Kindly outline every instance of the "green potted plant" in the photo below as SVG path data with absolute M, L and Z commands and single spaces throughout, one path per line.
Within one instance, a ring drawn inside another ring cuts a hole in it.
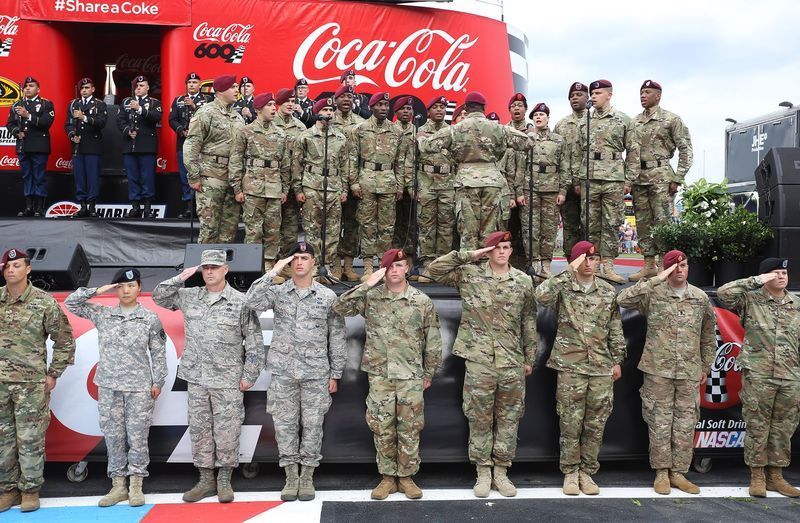
M 742 207 L 736 207 L 731 211 L 724 214 L 710 225 L 710 231 L 716 244 L 715 251 L 717 255 L 714 263 L 715 285 L 719 286 L 744 276 L 749 273 L 749 265 L 753 264 L 761 249 L 773 238 L 773 231 L 764 224 L 760 222 L 755 214 Z

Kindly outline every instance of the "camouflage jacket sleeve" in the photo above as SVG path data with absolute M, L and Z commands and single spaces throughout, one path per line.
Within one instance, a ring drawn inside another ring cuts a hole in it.
M 243 192 L 243 179 L 245 171 L 245 156 L 247 145 L 247 141 L 244 129 L 234 133 L 231 145 L 228 168 L 228 179 L 235 195 Z
M 675 179 L 670 181 L 675 182 L 682 185 L 686 175 L 691 167 L 693 162 L 693 149 L 690 134 L 688 129 L 680 118 L 676 117 L 672 123 L 672 132 L 675 143 L 679 152 L 679 159 L 677 169 L 675 172 Z
M 367 293 L 372 288 L 363 283 L 338 297 L 333 306 L 333 310 L 342 316 L 346 316 L 365 315 Z
M 717 290 L 717 295 L 720 300 L 725 306 L 743 316 L 746 308 L 746 294 L 750 291 L 760 288 L 763 284 L 759 276 L 755 276 L 747 278 L 741 279 L 725 284 Z
M 102 310 L 103 306 L 91 303 L 88 300 L 95 296 L 97 292 L 97 288 L 92 288 L 80 287 L 66 298 L 64 303 L 66 307 L 72 314 L 89 320 L 95 323 L 98 315 Z
M 411 189 L 410 187 L 413 175 L 413 163 L 411 147 L 412 143 L 411 137 L 405 133 L 401 134 L 399 152 L 397 162 L 399 165 L 397 179 L 399 183 L 401 191 L 406 190 L 410 193 Z
M 471 255 L 469 251 L 451 251 L 451 252 L 436 259 L 431 262 L 428 267 L 428 271 L 430 275 L 437 283 L 457 287 L 462 280 L 463 276 L 462 266 L 472 263 Z
M 269 271 L 261 277 L 254 281 L 251 285 L 246 294 L 246 304 L 248 308 L 259 313 L 273 308 L 276 296 L 275 296 L 273 279 L 274 271 Z
M 350 181 L 350 172 L 351 166 L 349 146 L 349 138 L 347 138 L 347 134 L 343 132 L 345 136 L 345 144 L 339 154 L 339 166 L 338 164 L 340 182 L 343 194 L 347 194 L 349 189 Z
M 612 308 L 608 326 L 608 348 L 614 364 L 620 364 L 626 358 L 626 346 L 619 307 L 615 297 L 611 305 Z
M 45 332 L 49 335 L 53 342 L 52 353 L 52 360 L 47 375 L 54 378 L 59 378 L 68 365 L 72 365 L 74 361 L 75 345 L 72 329 L 66 315 L 61 309 L 55 300 L 50 300 L 45 311 L 44 318 L 44 322 Z
M 568 148 L 566 141 L 562 141 L 557 154 L 557 169 L 559 184 L 559 194 L 565 197 L 568 191 L 572 190 L 573 179 L 569 169 Z
M 180 290 L 184 288 L 185 284 L 181 281 L 179 276 L 175 276 L 158 284 L 154 289 L 152 293 L 152 300 L 158 305 L 164 308 L 172 310 L 181 310 L 181 301 Z
M 701 358 L 704 372 L 708 372 L 716 353 L 717 348 L 716 331 L 716 315 L 710 301 L 708 301 L 702 322 L 700 337 Z
M 293 140 L 287 135 L 284 139 L 280 161 L 280 175 L 282 188 L 281 192 L 286 195 L 292 188 L 292 171 L 291 173 L 292 165 L 292 160 L 293 154 L 292 150 L 293 144 Z
M 558 304 L 561 292 L 563 287 L 570 284 L 573 276 L 574 270 L 568 265 L 566 269 L 557 275 L 547 279 L 538 286 L 535 291 L 535 299 L 538 304 L 547 307 L 555 308 Z
M 526 292 L 525 299 L 525 304 L 521 320 L 522 324 L 522 340 L 525 357 L 524 365 L 534 366 L 538 344 L 537 323 L 537 310 L 532 281 Z
M 625 158 L 624 171 L 625 181 L 626 185 L 632 185 L 637 180 L 641 169 L 639 140 L 638 140 L 635 129 L 635 119 L 629 119 L 625 127 L 624 142 L 626 153 Z
M 295 138 L 292 143 L 291 166 L 291 187 L 296 195 L 302 192 L 303 174 L 303 170 L 305 158 L 305 150 L 304 146 L 305 140 L 302 135 Z
M 200 181 L 201 172 L 200 171 L 200 154 L 202 149 L 203 141 L 208 133 L 210 118 L 210 114 L 204 111 L 202 111 L 191 119 L 186 139 L 183 145 L 184 162 L 186 167 L 189 183 L 196 183 Z
M 168 372 L 166 358 L 166 335 L 160 320 L 154 315 L 150 325 L 149 334 L 149 349 L 151 360 L 151 369 L 153 385 L 159 389 L 163 388 Z
M 528 182 L 528 173 L 531 162 L 531 149 L 525 152 L 515 152 L 515 156 L 516 166 L 513 179 L 508 180 L 514 197 L 518 197 L 527 193 L 529 187 Z
M 241 332 L 244 339 L 244 346 L 245 354 L 244 365 L 241 378 L 250 384 L 254 384 L 265 364 L 265 350 L 263 341 L 262 330 L 258 316 L 256 312 L 245 306 L 241 308 L 240 318 Z
M 650 300 L 650 295 L 654 288 L 663 282 L 659 277 L 654 277 L 646 280 L 642 279 L 634 285 L 624 289 L 618 294 L 617 299 L 619 305 L 626 309 L 636 310 L 645 316 L 649 314 Z
M 361 157 L 360 139 L 361 135 L 359 131 L 360 124 L 350 130 L 350 173 L 349 171 L 350 187 L 351 191 L 360 191 L 361 189 L 360 183 Z
M 426 338 L 423 357 L 424 378 L 431 380 L 435 374 L 442 361 L 442 343 L 438 313 L 435 308 L 432 301 L 428 300 L 428 305 L 423 320 L 423 329 L 426 334 Z
M 424 137 L 420 137 L 419 142 L 419 149 L 421 153 L 428 154 L 438 153 L 445 149 L 450 150 L 453 143 L 453 133 L 452 126 L 447 126 L 432 134 Z
M 347 351 L 346 344 L 346 326 L 344 317 L 336 312 L 332 306 L 328 313 L 328 350 L 330 370 L 330 378 L 335 379 L 341 379 L 346 362 Z

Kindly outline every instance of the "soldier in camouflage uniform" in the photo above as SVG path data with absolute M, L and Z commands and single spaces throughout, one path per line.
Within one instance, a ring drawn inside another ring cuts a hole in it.
M 27 252 L 17 249 L 10 249 L 3 254 L 0 267 L 7 285 L 0 287 L 0 383 L 0 513 L 19 503 L 23 512 L 39 509 L 39 490 L 43 482 L 45 435 L 50 420 L 49 397 L 57 379 L 73 361 L 75 346 L 70 325 L 55 299 L 32 285 L 28 279 L 31 269 Z M 52 362 L 48 368 L 46 343 L 48 336 L 53 339 Z
M 580 154 L 584 162 L 583 168 L 585 173 L 586 151 L 587 145 L 589 150 L 589 236 L 591 241 L 598 246 L 604 278 L 618 284 L 626 283 L 626 279 L 614 271 L 614 260 L 618 254 L 618 244 L 617 229 L 624 220 L 624 195 L 630 192 L 630 188 L 639 169 L 639 153 L 631 119 L 626 115 L 610 105 L 613 86 L 608 80 L 597 80 L 590 84 L 591 96 L 594 108 L 590 128 L 589 145 L 583 140 Z M 581 185 L 575 185 L 575 191 L 582 191 Z
M 321 451 L 324 417 L 332 402 L 331 395 L 336 392 L 346 361 L 346 331 L 344 318 L 331 309 L 336 297 L 334 292 L 313 281 L 314 247 L 302 241 L 289 252 L 289 257 L 279 261 L 272 270 L 254 282 L 247 293 L 247 306 L 258 313 L 271 309 L 274 313 L 273 336 L 267 354 L 267 370 L 272 374 L 267 396 L 267 411 L 272 415 L 279 454 L 279 465 L 285 469 L 286 481 L 280 497 L 285 501 L 314 499 L 313 474 L 322 459 Z M 287 265 L 291 265 L 292 279 L 281 285 L 274 285 L 272 278 Z M 303 472 L 298 476 L 300 464 Z
M 564 142 L 563 162 L 572 186 L 566 192 L 564 203 L 560 207 L 562 225 L 564 255 L 569 259 L 572 246 L 583 238 L 581 207 L 582 199 L 573 187 L 584 184 L 585 170 L 581 172 L 583 161 L 581 156 L 582 146 L 586 138 L 586 106 L 589 99 L 588 85 L 575 81 L 570 87 L 568 94 L 568 99 L 573 112 L 559 121 L 554 128 L 554 132 L 563 138 Z
M 598 458 L 606 422 L 612 410 L 613 398 L 613 384 L 621 375 L 621 363 L 625 356 L 626 350 L 620 314 L 613 286 L 595 276 L 599 260 L 595 246 L 589 242 L 580 241 L 572 249 L 570 263 L 567 269 L 557 276 L 545 280 L 536 290 L 536 302 L 557 311 L 557 330 L 554 345 L 546 366 L 558 371 L 556 398 L 560 429 L 560 468 L 565 477 L 563 487 L 564 495 L 578 495 L 580 491 L 588 495 L 598 495 L 599 489 L 591 477 L 599 470 Z
M 507 263 L 512 252 L 510 232 L 494 232 L 485 239 L 483 248 L 473 251 L 454 251 L 431 262 L 427 270 L 436 282 L 457 287 L 463 302 L 463 312 L 452 354 L 466 359 L 463 395 L 463 409 L 469 423 L 469 460 L 476 465 L 477 476 L 474 492 L 476 497 L 487 497 L 492 487 L 505 496 L 516 496 L 516 489 L 506 475 L 516 452 L 519 421 L 524 413 L 525 377 L 531 374 L 537 341 L 536 326 L 536 310 L 532 280 L 525 274 Z M 488 262 L 475 263 L 487 256 Z
M 685 254 L 680 251 L 672 250 L 664 257 L 665 270 L 654 278 L 643 280 L 621 292 L 617 299 L 619 305 L 627 309 L 635 309 L 647 318 L 647 336 L 638 368 L 645 374 L 641 390 L 642 414 L 649 428 L 650 452 L 650 466 L 657 471 L 653 489 L 660 494 L 669 494 L 672 486 L 689 493 L 696 494 L 701 490 L 685 478 L 692 460 L 695 426 L 699 416 L 699 403 L 698 384 L 703 385 L 716 352 L 715 315 L 706 293 L 687 283 L 689 267 Z
M 413 234 L 412 228 L 416 224 L 410 223 L 411 193 L 413 189 L 414 161 L 416 152 L 415 147 L 415 138 L 417 131 L 415 127 L 415 122 L 412 122 L 414 115 L 413 98 L 409 96 L 401 96 L 394 101 L 393 108 L 396 119 L 393 125 L 402 136 L 400 158 L 401 165 L 408 166 L 404 175 L 402 200 L 397 203 L 396 218 L 394 230 L 393 245 L 402 249 L 410 248 Z
M 98 406 L 101 429 L 104 435 L 108 457 L 108 475 L 112 480 L 112 490 L 97 503 L 102 507 L 112 506 L 129 498 L 129 506 L 142 506 L 145 501 L 142 491 L 142 481 L 148 474 L 149 455 L 148 438 L 155 401 L 159 396 L 167 375 L 166 352 L 165 348 L 166 336 L 160 321 L 155 313 L 144 308 L 137 302 L 141 289 L 141 275 L 137 269 L 123 268 L 116 273 L 111 284 L 96 288 L 81 287 L 66 298 L 65 305 L 70 312 L 93 322 L 98 332 L 99 356 L 94 382 L 98 387 Z M 91 298 L 101 295 L 115 288 L 120 303 L 114 307 L 90 303 Z M 126 488 L 126 476 L 130 476 L 130 492 Z
M 660 107 L 662 88 L 656 81 L 647 80 L 641 85 L 640 98 L 644 112 L 636 116 L 633 122 L 633 126 L 640 149 L 640 167 L 632 188 L 632 192 L 639 246 L 645 259 L 645 263 L 642 269 L 628 277 L 632 281 L 653 276 L 657 273 L 655 257 L 659 254 L 651 233 L 651 227 L 671 222 L 673 198 L 692 164 L 693 154 L 690 134 L 679 116 Z M 679 153 L 678 168 L 675 172 L 669 162 L 677 149 Z
M 731 282 L 718 288 L 718 297 L 722 302 L 740 315 L 740 321 L 745 330 L 745 337 L 738 360 L 742 368 L 742 413 L 746 423 L 747 432 L 744 444 L 744 461 L 751 469 L 750 496 L 765 497 L 767 491 L 776 491 L 785 496 L 800 497 L 800 490 L 790 485 L 783 477 L 782 470 L 790 465 L 791 440 L 800 420 L 800 329 L 800 303 L 796 296 L 786 291 L 788 280 L 788 259 L 768 258 L 759 265 L 760 275 Z
M 520 214 L 527 211 L 518 204 L 523 194 L 522 192 L 517 193 L 517 183 L 519 179 L 523 179 L 529 151 L 519 152 L 509 148 L 501 161 L 501 170 L 505 176 L 510 190 L 510 196 L 514 198 L 517 204 L 510 212 L 508 222 L 508 229 L 512 236 L 512 244 L 513 252 L 511 260 L 512 266 L 523 269 L 526 265 L 525 252 L 523 241 L 523 231 Z M 508 107 L 511 119 L 506 125 L 523 133 L 528 133 L 533 125 L 525 119 L 528 107 L 526 98 L 523 94 L 518 92 L 510 98 Z M 527 240 L 527 231 L 525 236 Z
M 339 279 L 344 279 L 348 281 L 356 281 L 360 279 L 353 269 L 353 261 L 359 254 L 359 229 L 357 219 L 357 213 L 358 201 L 349 190 L 350 186 L 358 182 L 349 178 L 343 190 L 348 191 L 347 199 L 342 204 L 342 231 L 338 246 L 337 256 L 332 260 L 333 264 L 332 277 Z M 331 125 L 343 133 L 348 140 L 348 148 L 352 146 L 351 134 L 353 129 L 364 120 L 352 110 L 354 101 L 355 93 L 352 86 L 342 85 L 335 91 L 334 98 L 336 109 Z M 358 174 L 357 170 L 349 169 L 349 176 Z M 343 270 L 340 266 L 340 257 L 344 263 Z
M 290 142 L 285 132 L 273 124 L 277 110 L 275 101 L 272 93 L 263 93 L 255 96 L 253 105 L 256 112 L 256 119 L 235 136 L 231 148 L 229 170 L 229 180 L 234 192 L 236 202 L 244 204 L 245 243 L 263 244 L 264 249 L 264 270 L 269 270 L 277 260 L 280 238 L 281 209 L 286 200 L 290 185 Z
M 418 172 L 418 215 L 417 222 L 419 233 L 419 248 L 421 261 L 425 267 L 434 259 L 445 254 L 453 249 L 455 222 L 455 198 L 454 179 L 456 166 L 447 150 L 441 150 L 436 152 L 420 153 Z M 448 126 L 445 122 L 447 99 L 443 96 L 436 96 L 427 103 L 428 119 L 417 131 L 418 143 L 423 138 L 431 135 Z
M 364 264 L 364 273 L 361 280 L 365 281 L 373 273 L 373 259 L 391 247 L 396 217 L 396 202 L 402 198 L 407 166 L 401 163 L 401 147 L 404 142 L 403 134 L 396 129 L 387 119 L 390 96 L 388 92 L 380 92 L 371 96 L 369 105 L 373 115 L 367 120 L 357 125 L 352 132 L 351 161 L 351 191 L 360 201 L 358 207 L 358 220 L 360 228 L 361 251 Z
M 481 93 L 471 92 L 466 98 L 467 117 L 462 121 L 419 140 L 421 154 L 429 154 L 447 150 L 457 165 L 455 180 L 456 198 L 456 219 L 462 250 L 478 249 L 482 239 L 490 233 L 505 228 L 509 208 L 517 204 L 511 197 L 505 198 L 511 192 L 498 164 L 509 147 L 521 152 L 525 151 L 528 143 L 527 136 L 517 130 L 489 121 L 484 114 L 486 99 Z
M 532 150 L 530 154 L 530 164 L 522 171 L 523 177 L 517 179 L 515 192 L 518 197 L 526 254 L 532 260 L 534 268 L 541 262 L 541 274 L 547 277 L 551 276 L 551 264 L 558 227 L 559 217 L 559 206 L 563 204 L 568 191 L 572 189 L 570 175 L 563 157 L 564 143 L 562 137 L 548 129 L 550 107 L 543 103 L 538 103 L 530 113 L 535 125 L 528 133 L 532 141 Z M 533 246 L 529 245 L 529 227 L 531 227 Z M 533 194 L 529 192 L 531 177 L 533 177 Z M 532 223 L 529 223 L 529 213 L 532 213 Z M 532 205 L 532 212 L 527 206 Z
M 324 98 L 314 103 L 313 112 L 318 117 L 315 125 L 300 135 L 295 141 L 292 164 L 292 184 L 297 200 L 301 205 L 306 240 L 314 247 L 314 251 L 319 253 L 316 262 L 321 265 L 323 251 L 321 245 L 323 213 L 326 217 L 326 228 L 325 263 L 330 264 L 336 255 L 340 236 L 342 205 L 348 197 L 345 189 L 348 178 L 349 159 L 346 138 L 340 131 L 330 125 L 330 120 L 333 116 L 335 107 L 333 98 Z M 325 171 L 327 167 L 327 201 L 324 193 Z M 327 136 L 327 165 L 325 164 L 326 132 Z
M 391 249 L 381 258 L 381 269 L 371 275 L 366 282 L 343 294 L 334 305 L 334 312 L 347 316 L 359 314 L 365 318 L 366 340 L 360 369 L 368 374 L 369 392 L 366 402 L 366 421 L 374 436 L 378 469 L 384 478 L 372 492 L 371 498 L 381 500 L 398 490 L 411 499 L 422 498 L 422 492 L 412 478 L 418 471 L 420 465 L 419 448 L 420 433 L 424 425 L 424 408 L 423 391 L 429 387 L 441 360 L 442 348 L 438 316 L 430 298 L 405 282 L 411 264 L 401 249 Z M 384 285 L 375 287 L 385 277 Z
M 183 149 L 190 187 L 197 192 L 196 197 L 197 212 L 200 223 L 198 243 L 234 243 L 238 226 L 241 207 L 234 199 L 234 193 L 229 181 L 229 156 L 234 137 L 239 134 L 245 125 L 241 115 L 231 107 L 235 100 L 237 86 L 235 76 L 222 76 L 214 80 L 215 97 L 213 102 L 209 102 L 198 109 L 191 121 Z
M 180 310 L 184 313 L 186 342 L 177 376 L 188 383 L 189 429 L 192 445 L 193 462 L 200 472 L 200 481 L 182 497 L 185 502 L 194 502 L 217 494 L 220 502 L 231 502 L 235 498 L 230 482 L 233 468 L 239 465 L 239 438 L 244 417 L 243 392 L 252 387 L 264 365 L 264 350 L 261 326 L 257 315 L 246 307 L 244 295 L 227 284 L 225 277 L 228 271 L 225 250 L 204 250 L 201 255 L 201 265 L 185 269 L 182 273 L 157 285 L 152 294 L 155 304 L 171 310 Z M 184 288 L 184 283 L 200 269 L 205 285 L 201 287 Z M 219 467 L 219 473 L 214 483 L 214 467 Z

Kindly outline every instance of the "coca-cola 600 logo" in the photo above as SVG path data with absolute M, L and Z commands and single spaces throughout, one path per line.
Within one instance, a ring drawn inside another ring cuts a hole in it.
M 194 55 L 199 58 L 221 59 L 228 63 L 238 64 L 242 61 L 246 47 L 250 40 L 251 35 L 250 31 L 255 25 L 234 23 L 224 26 L 211 26 L 206 22 L 202 22 L 195 27 L 193 34 L 193 39 L 200 44 L 195 48 Z
M 13 37 L 17 35 L 18 29 L 17 22 L 19 21 L 19 17 L 0 14 L 0 58 L 10 56 L 11 49 L 13 41 Z
M 296 78 L 306 78 L 310 84 L 338 80 L 342 70 L 352 69 L 356 70 L 356 84 L 382 85 L 392 88 L 403 86 L 418 89 L 428 84 L 431 89 L 456 92 L 465 90 L 469 79 L 470 61 L 463 58 L 463 54 L 477 43 L 478 37 L 472 38 L 468 33 L 456 37 L 443 30 L 433 29 L 420 29 L 408 35 L 401 41 L 374 40 L 367 42 L 357 38 L 346 41 L 338 36 L 341 30 L 339 23 L 331 22 L 318 27 L 300 44 L 293 61 L 293 72 Z M 383 70 L 383 78 L 378 78 L 376 72 L 379 68 Z
M 730 408 L 740 403 L 740 394 L 742 383 L 741 367 L 738 361 L 741 351 L 744 334 L 744 330 L 740 323 L 737 315 L 725 309 L 715 307 L 717 323 L 716 340 L 716 350 L 706 384 L 701 389 L 701 407 L 717 410 Z

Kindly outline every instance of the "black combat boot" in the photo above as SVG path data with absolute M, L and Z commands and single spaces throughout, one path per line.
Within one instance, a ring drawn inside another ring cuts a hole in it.
M 32 217 L 34 214 L 34 206 L 33 197 L 25 197 L 25 209 L 19 212 L 17 216 L 20 217 Z
M 128 218 L 141 218 L 142 216 L 142 210 L 141 210 L 139 201 L 133 201 L 131 202 L 132 208 L 131 210 L 128 214 Z
M 88 216 L 92 218 L 97 218 L 98 216 L 96 209 L 96 203 L 95 201 L 91 201 L 89 202 L 88 203 Z
M 151 219 L 155 218 L 155 214 L 153 210 L 151 208 L 151 204 L 150 200 L 144 200 L 144 203 L 143 218 L 147 219 Z
M 185 206 L 182 212 L 178 214 L 177 218 L 182 219 L 190 219 L 192 216 L 192 200 L 189 200 L 184 202 Z
M 35 197 L 34 208 L 34 217 L 43 217 L 45 213 L 45 208 L 44 210 L 45 202 L 45 197 Z
M 88 204 L 84 201 L 82 202 L 81 203 L 81 207 L 77 212 L 73 214 L 73 217 L 78 218 L 84 218 L 88 216 L 89 215 L 89 211 L 87 205 Z

